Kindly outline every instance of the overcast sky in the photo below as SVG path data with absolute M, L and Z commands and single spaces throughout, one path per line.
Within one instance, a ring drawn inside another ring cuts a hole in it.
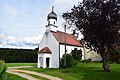
M 57 25 L 59 26 L 59 30 L 62 30 L 63 24 L 62 13 L 65 12 L 70 11 L 71 8 L 81 0 L 0 0 L 0 48 L 28 48 L 33 49 L 37 47 L 40 42 L 41 39 L 45 31 L 45 26 L 47 23 L 47 16 L 51 11 L 51 7 L 54 6 L 54 10 L 57 15 L 58 20 L 57 21 Z

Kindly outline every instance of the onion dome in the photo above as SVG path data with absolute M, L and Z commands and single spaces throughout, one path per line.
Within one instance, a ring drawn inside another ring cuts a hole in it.
M 57 15 L 58 14 L 54 13 L 53 8 L 55 7 L 52 7 L 52 12 L 48 14 L 47 19 L 47 20 L 52 19 L 56 19 L 57 21 Z

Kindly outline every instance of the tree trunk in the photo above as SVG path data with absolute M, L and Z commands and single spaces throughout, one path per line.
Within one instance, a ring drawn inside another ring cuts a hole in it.
M 102 57 L 103 59 L 103 68 L 105 72 L 110 72 L 110 67 L 108 61 L 108 56 L 109 58 L 108 54 L 105 55 L 104 53 Z

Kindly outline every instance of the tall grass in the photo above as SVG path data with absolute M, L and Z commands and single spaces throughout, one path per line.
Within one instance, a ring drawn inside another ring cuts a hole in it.
M 5 76 L 6 68 L 4 61 L 0 60 L 0 80 L 6 80 L 7 78 L 6 74 Z

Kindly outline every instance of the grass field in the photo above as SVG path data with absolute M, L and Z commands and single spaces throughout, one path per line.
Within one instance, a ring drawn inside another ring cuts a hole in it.
M 6 63 L 7 68 L 8 67 L 12 67 L 21 66 L 36 66 L 36 63 Z
M 19 76 L 7 73 L 6 72 L 7 78 L 7 80 L 28 80 L 26 79 L 25 79 Z
M 100 63 L 81 63 L 77 66 L 74 66 L 70 68 L 62 69 L 50 69 L 46 68 L 48 69 L 36 68 L 26 68 L 26 70 L 37 71 L 35 72 L 45 73 L 50 75 L 59 77 L 63 79 L 64 80 L 119 80 L 120 78 L 120 64 L 110 64 L 111 68 L 111 72 L 107 73 L 102 71 L 102 64 Z

